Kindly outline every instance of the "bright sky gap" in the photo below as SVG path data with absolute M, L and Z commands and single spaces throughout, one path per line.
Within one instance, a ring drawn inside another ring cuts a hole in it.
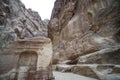
M 31 8 L 33 10 L 38 12 L 42 19 L 42 20 L 46 19 L 50 19 L 50 18 L 54 4 L 55 0 L 20 0 L 25 4 L 26 8 Z

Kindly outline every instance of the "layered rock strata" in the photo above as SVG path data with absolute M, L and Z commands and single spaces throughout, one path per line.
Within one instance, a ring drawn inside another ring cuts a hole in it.
M 41 18 L 37 12 L 33 11 L 30 9 L 26 9 L 23 3 L 19 0 L 0 0 L 0 42 L 1 40 L 0 45 L 0 49 L 1 49 L 7 46 L 11 41 L 15 41 L 17 39 L 21 39 L 34 37 L 39 36 L 45 36 L 46 38 L 47 34 L 47 30 L 41 19 Z
M 68 60 L 73 60 L 77 58 L 82 55 L 88 54 L 110 47 L 119 45 L 120 38 L 119 34 L 120 16 L 120 1 L 118 0 L 114 1 L 114 0 L 74 0 L 56 0 L 54 8 L 52 14 L 51 19 L 48 26 L 49 28 L 49 36 L 52 40 L 54 49 L 54 55 L 56 59 L 59 59 L 59 61 Z
M 119 61 L 120 55 L 120 26 L 120 1 L 118 0 L 56 0 L 54 8 L 52 14 L 51 19 L 48 26 L 48 35 L 51 39 L 53 43 L 54 56 L 53 63 L 53 64 L 57 64 L 55 68 L 53 69 L 56 70 L 66 72 L 71 72 L 89 77 L 93 77 L 99 80 L 120 80 L 120 71 L 119 73 L 120 67 L 120 59 Z M 63 65 L 61 68 L 61 64 Z

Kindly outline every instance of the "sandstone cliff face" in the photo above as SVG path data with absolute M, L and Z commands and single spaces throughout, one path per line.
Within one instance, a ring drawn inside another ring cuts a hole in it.
M 30 37 L 42 36 L 46 37 L 47 35 L 47 30 L 46 28 L 48 27 L 44 27 L 47 25 L 44 25 L 40 17 L 37 12 L 33 11 L 30 9 L 26 9 L 23 3 L 22 4 L 20 0 L 0 0 L 0 42 L 1 40 L 0 45 L 0 49 L 5 47 L 6 45 L 12 41 L 16 40 L 17 39 L 32 38 Z
M 49 37 L 51 38 L 53 42 L 54 52 L 54 61 L 58 61 L 71 60 L 76 63 L 79 58 L 78 58 L 79 56 L 88 54 L 93 53 L 97 51 L 99 51 L 103 49 L 110 48 L 113 46 L 115 46 L 119 45 L 120 41 L 120 1 L 118 0 L 56 0 L 54 8 L 52 14 L 51 19 L 48 26 L 49 27 L 48 34 L 49 32 Z M 119 53 L 119 52 L 120 51 L 116 52 Z M 56 62 L 55 62 L 53 63 L 58 63 Z

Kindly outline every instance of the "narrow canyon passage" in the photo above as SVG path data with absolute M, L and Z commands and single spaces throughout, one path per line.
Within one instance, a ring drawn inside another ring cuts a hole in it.
M 120 80 L 120 0 L 29 0 L 31 1 L 23 0 L 0 0 L 0 80 L 55 80 L 71 80 Z

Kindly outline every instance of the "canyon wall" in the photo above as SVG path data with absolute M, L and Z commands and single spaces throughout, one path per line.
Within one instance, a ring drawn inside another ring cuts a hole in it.
M 53 43 L 54 56 L 53 59 L 53 69 L 57 71 L 65 72 L 69 72 L 97 79 L 98 80 L 120 80 L 120 29 L 120 0 L 56 0 L 52 13 L 51 19 L 48 25 L 48 35 L 51 39 Z
M 51 41 L 48 37 L 47 39 L 47 25 L 49 21 L 48 19 L 42 21 L 41 17 L 39 16 L 38 12 L 33 11 L 30 9 L 26 9 L 23 3 L 19 0 L 0 0 L 0 80 L 23 80 L 42 79 L 48 79 L 53 77 L 52 74 L 51 66 L 52 56 L 52 46 Z
M 1 50 L 6 47 L 9 43 L 18 39 L 30 38 L 40 36 L 46 37 L 47 35 L 47 28 L 46 23 L 41 20 L 41 18 L 37 12 L 33 11 L 30 9 L 26 9 L 23 3 L 19 0 L 0 0 L 0 50 Z
M 53 63 L 61 63 L 65 61 L 63 60 L 69 60 L 73 61 L 70 63 L 75 63 L 75 64 L 79 62 L 79 57 L 85 55 L 89 54 L 100 51 L 105 49 L 110 48 L 109 51 L 110 49 L 112 54 L 113 53 L 111 49 L 115 46 L 116 47 L 117 45 L 118 51 L 116 53 L 117 58 L 115 57 L 117 59 L 119 59 L 119 50 L 120 47 L 118 46 L 120 42 L 120 1 L 118 0 L 56 0 L 52 13 L 51 19 L 48 26 L 49 27 L 48 31 L 49 35 L 48 35 L 51 39 L 53 43 L 54 53 L 54 58 Z M 111 58 L 112 60 L 112 56 L 110 57 L 106 57 L 106 59 Z M 96 57 L 94 55 L 94 61 Z M 118 60 L 118 65 L 120 62 L 119 60 Z M 112 55 L 115 56 L 114 54 Z

